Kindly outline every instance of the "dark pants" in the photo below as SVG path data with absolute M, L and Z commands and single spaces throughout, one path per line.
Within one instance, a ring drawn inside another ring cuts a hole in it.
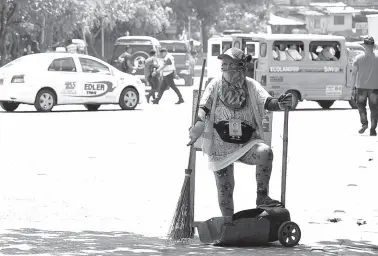
M 148 78 L 148 82 L 151 87 L 151 91 L 150 92 L 147 96 L 149 99 L 152 96 L 153 99 L 155 99 L 155 95 L 157 91 L 158 92 L 160 81 L 158 76 L 151 76 Z
M 372 90 L 374 89 L 362 89 L 358 88 L 357 90 L 357 94 L 356 101 L 357 103 L 360 116 L 360 120 L 363 126 L 364 125 L 368 125 L 367 111 L 366 109 L 367 101 L 369 101 L 369 106 L 371 114 L 371 129 L 375 130 L 377 128 L 378 114 L 378 89 Z
M 157 102 L 161 99 L 166 89 L 170 87 L 171 88 L 172 88 L 179 98 L 180 99 L 182 99 L 182 96 L 179 90 L 175 84 L 174 79 L 174 73 L 172 73 L 166 76 L 163 76 L 163 78 L 162 82 L 160 86 L 159 92 L 157 98 Z

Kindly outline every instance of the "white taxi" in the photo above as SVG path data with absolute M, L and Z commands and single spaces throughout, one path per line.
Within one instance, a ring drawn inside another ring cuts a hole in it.
M 0 104 L 3 109 L 7 111 L 13 111 L 17 109 L 20 104 L 25 104 L 34 105 L 38 112 L 47 112 L 52 110 L 54 106 L 59 105 L 81 104 L 91 111 L 95 111 L 103 104 L 118 104 L 122 109 L 127 110 L 135 109 L 138 104 L 143 103 L 145 94 L 145 86 L 138 77 L 128 74 L 122 72 L 103 61 L 92 56 L 72 53 L 64 53 L 51 52 L 28 55 L 21 57 L 0 68 Z

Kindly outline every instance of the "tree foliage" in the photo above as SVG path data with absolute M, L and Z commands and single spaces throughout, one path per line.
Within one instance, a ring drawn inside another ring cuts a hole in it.
M 202 39 L 206 42 L 211 30 L 220 32 L 226 29 L 240 29 L 248 31 L 263 31 L 266 23 L 266 14 L 269 10 L 269 2 L 262 0 L 235 0 L 231 1 L 221 0 L 0 0 L 0 52 L 2 56 L 8 51 L 7 46 L 14 35 L 27 34 L 41 43 L 45 48 L 63 40 L 68 37 L 87 35 L 89 43 L 94 45 L 102 28 L 111 35 L 117 36 L 124 35 L 127 29 L 132 35 L 147 35 L 154 36 L 164 32 L 171 22 L 178 25 L 178 34 L 188 27 L 190 21 L 192 34 L 202 32 Z

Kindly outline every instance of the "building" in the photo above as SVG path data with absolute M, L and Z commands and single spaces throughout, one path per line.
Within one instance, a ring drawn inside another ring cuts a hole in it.
M 306 31 L 306 23 L 292 18 L 288 18 L 277 16 L 273 14 L 270 14 L 270 18 L 268 22 L 268 24 L 270 27 L 271 32 L 274 34 L 289 34 L 293 33 L 293 31 L 297 30 L 302 31 Z

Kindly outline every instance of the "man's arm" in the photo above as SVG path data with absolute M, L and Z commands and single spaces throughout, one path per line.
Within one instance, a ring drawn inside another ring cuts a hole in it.
M 363 54 L 359 54 L 361 55 L 358 55 L 353 63 L 352 72 L 352 84 L 353 90 L 356 86 L 357 76 L 359 69 L 359 63 L 361 59 L 363 56 Z

